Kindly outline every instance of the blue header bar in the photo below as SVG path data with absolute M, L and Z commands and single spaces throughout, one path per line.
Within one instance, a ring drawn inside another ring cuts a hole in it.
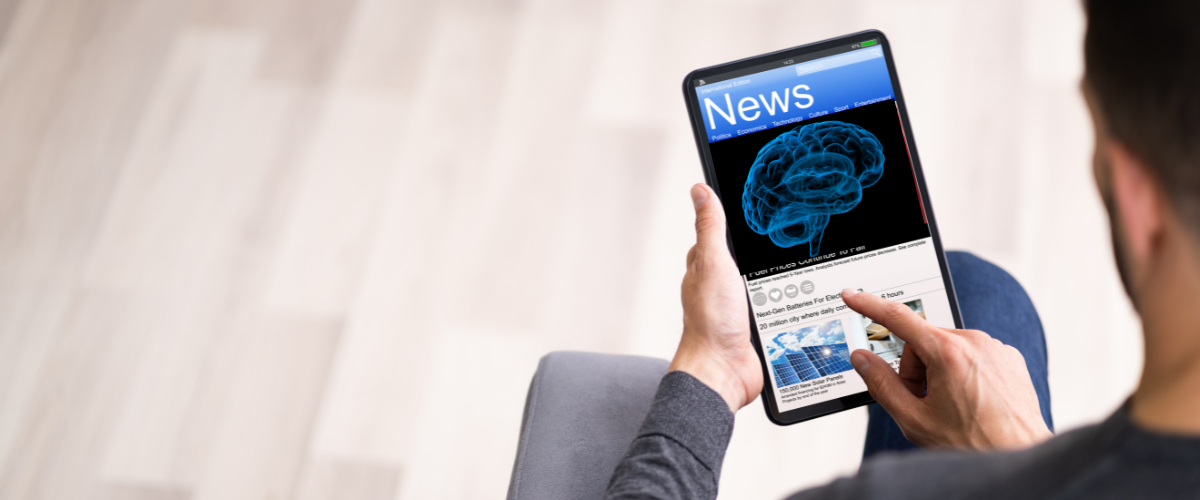
M 771 128 L 782 126 L 856 107 L 894 98 L 889 73 L 880 47 L 874 47 L 770 70 L 755 74 L 702 86 L 696 88 L 701 111 L 710 143 Z

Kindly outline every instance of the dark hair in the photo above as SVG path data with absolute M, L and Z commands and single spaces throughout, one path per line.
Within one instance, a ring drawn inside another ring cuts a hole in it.
M 1084 47 L 1086 69 L 1084 83 L 1090 93 L 1101 123 L 1108 135 L 1126 147 L 1157 173 L 1176 211 L 1195 228 L 1200 229 L 1200 27 L 1200 2 L 1193 0 L 1084 0 L 1088 23 Z

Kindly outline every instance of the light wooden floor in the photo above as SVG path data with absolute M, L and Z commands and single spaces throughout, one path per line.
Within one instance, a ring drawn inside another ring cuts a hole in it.
M 1141 370 L 1138 328 L 1111 267 L 1105 218 L 1089 180 L 1090 125 L 1077 91 L 1082 23 L 1077 0 L 694 1 L 670 0 L 0 0 L 0 499 L 478 499 L 502 497 L 508 479 L 525 390 L 539 355 L 558 348 L 670 356 L 680 328 L 678 290 L 691 229 L 688 187 L 702 178 L 677 85 L 689 69 L 867 28 L 881 28 L 891 36 L 945 241 L 1003 264 L 1029 288 L 1047 328 L 1055 415 L 1062 428 L 1097 420 L 1121 402 Z M 768 424 L 757 404 L 741 414 L 724 473 L 722 498 L 770 498 L 856 469 L 866 415 L 859 410 L 784 429 Z

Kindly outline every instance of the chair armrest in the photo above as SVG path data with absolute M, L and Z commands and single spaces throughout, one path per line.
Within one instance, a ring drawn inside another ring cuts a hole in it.
M 531 500 L 596 499 L 602 497 L 615 468 L 626 452 L 647 414 L 660 381 L 667 371 L 670 362 L 662 359 L 632 356 L 575 352 L 552 352 L 541 359 L 528 392 L 517 452 L 507 498 L 511 500 Z

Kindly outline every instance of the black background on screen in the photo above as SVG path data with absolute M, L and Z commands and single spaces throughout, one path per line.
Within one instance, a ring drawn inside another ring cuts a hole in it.
M 744 275 L 795 262 L 809 260 L 809 244 L 783 248 L 775 245 L 768 236 L 755 233 L 745 222 L 741 201 L 746 179 L 760 149 L 776 137 L 795 128 L 825 121 L 840 121 L 858 125 L 875 135 L 882 145 L 885 159 L 883 175 L 876 184 L 863 190 L 862 199 L 858 206 L 848 212 L 831 216 L 822 238 L 818 254 L 823 256 L 862 246 L 865 252 L 931 236 L 925 221 L 895 102 L 890 100 L 843 111 L 788 126 L 775 128 L 713 143 L 709 147 L 728 222 L 740 271 Z M 785 269 L 777 272 L 790 271 L 841 258 L 841 255 Z M 750 277 L 756 279 L 778 273 L 770 272 Z

